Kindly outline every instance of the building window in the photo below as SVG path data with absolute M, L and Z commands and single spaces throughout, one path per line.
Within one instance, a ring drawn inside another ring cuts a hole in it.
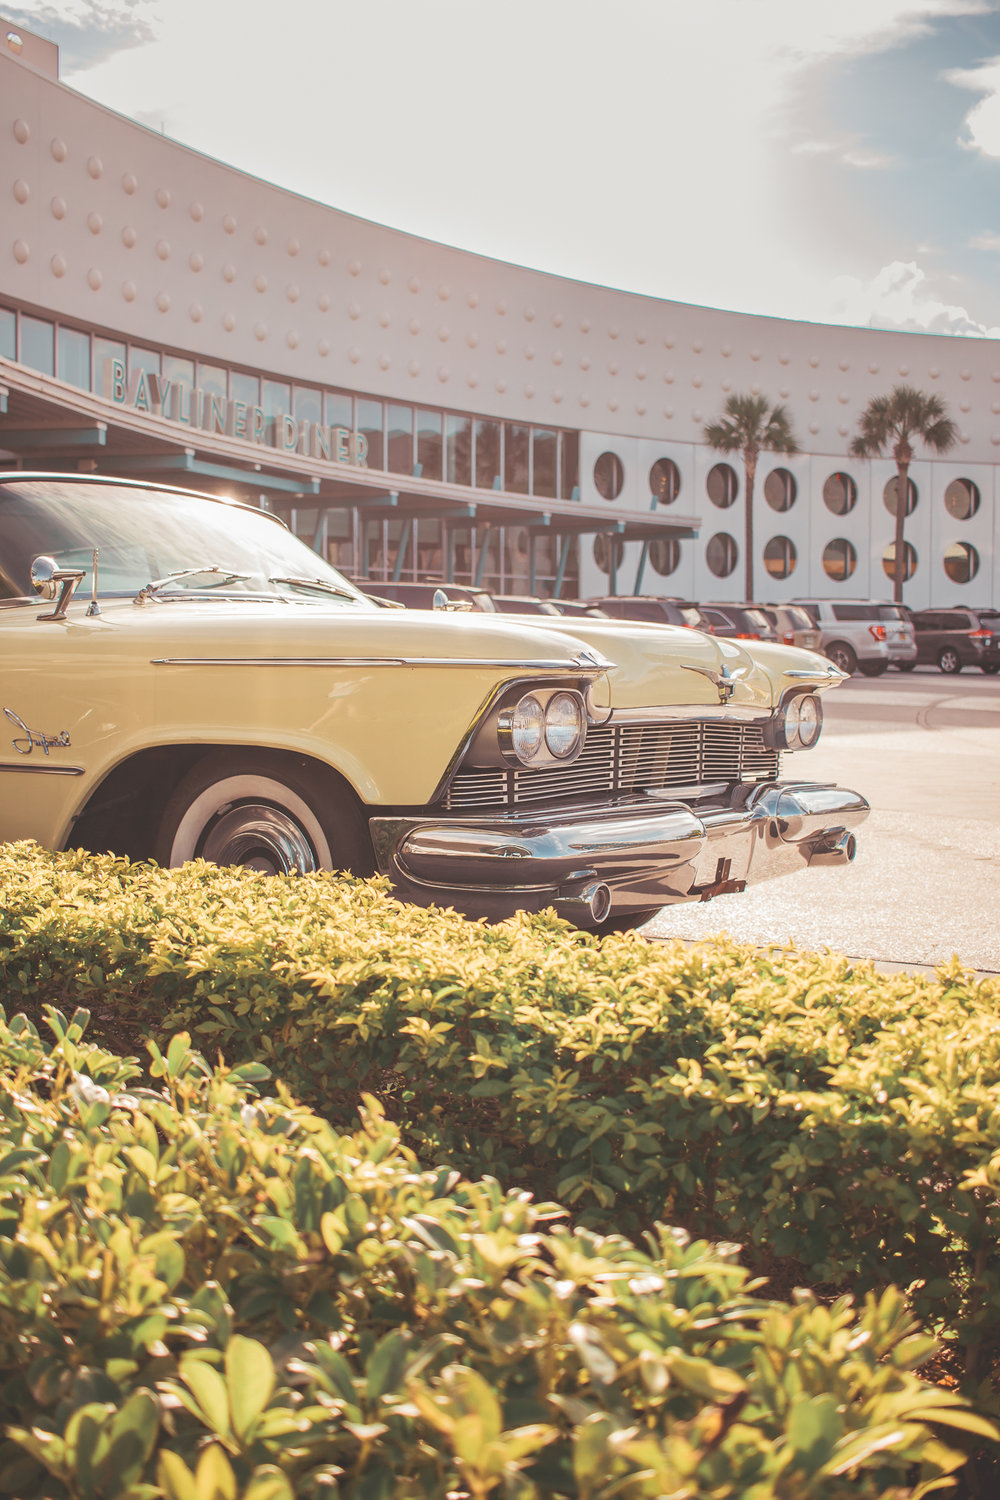
M 903 577 L 904 581 L 911 579 L 916 571 L 918 561 L 916 552 L 911 543 L 904 541 L 903 548 Z M 895 579 L 895 543 L 891 542 L 885 549 L 882 556 L 883 569 L 887 577 L 891 579 Z
M 332 427 L 353 431 L 354 423 L 354 405 L 353 396 L 345 392 L 327 390 L 324 396 L 325 422 Z
M 780 513 L 789 511 L 795 503 L 797 495 L 797 486 L 794 476 L 785 468 L 776 468 L 766 476 L 763 487 L 765 500 L 773 510 Z
M 624 471 L 622 462 L 618 455 L 610 451 L 606 451 L 599 456 L 594 465 L 593 477 L 595 486 L 600 496 L 608 501 L 616 500 L 622 491 L 624 480 Z
M 532 438 L 533 455 L 532 462 L 532 494 L 555 499 L 557 493 L 557 435 L 555 430 L 533 429 Z
M 16 356 L 16 335 L 17 331 L 16 314 L 10 309 L 0 307 L 0 356 L 15 362 Z
M 414 420 L 413 407 L 390 403 L 386 407 L 387 441 L 387 451 L 386 468 L 395 473 L 412 476 L 414 471 Z
M 850 541 L 844 538 L 836 538 L 827 543 L 822 554 L 822 564 L 827 577 L 841 583 L 852 576 L 857 564 L 856 550 Z
M 162 361 L 162 372 L 163 378 L 189 390 L 194 388 L 194 362 L 168 355 L 164 355 Z M 97 346 L 98 342 L 95 338 L 95 374 L 100 380 L 100 370 L 98 364 Z
M 130 345 L 128 352 L 128 369 L 130 377 L 141 370 L 148 376 L 152 374 L 159 376 L 161 372 L 162 356 L 161 351 Z M 225 383 L 228 372 L 223 369 L 216 372 L 222 376 L 223 386 L 221 390 L 212 390 L 214 394 L 225 396 L 226 392 Z M 207 366 L 205 371 L 215 371 L 216 367 Z
M 230 372 L 230 389 L 232 400 L 244 403 L 247 407 L 260 406 L 260 377 L 242 371 L 234 370 Z
M 896 515 L 897 501 L 898 475 L 892 477 L 886 484 L 883 491 L 883 499 L 886 510 L 892 515 Z M 919 498 L 917 488 L 912 480 L 908 476 L 907 485 L 907 502 L 904 514 L 908 516 L 914 511 Z
M 706 479 L 706 491 L 711 502 L 720 509 L 729 508 L 735 502 L 738 492 L 738 479 L 734 470 L 729 464 L 719 463 L 710 470 Z
M 423 479 L 439 480 L 442 478 L 443 446 L 443 420 L 441 411 L 417 410 L 417 461 Z
M 504 488 L 512 493 L 526 494 L 530 493 L 530 458 L 529 427 L 505 422 L 504 427 L 505 452 L 504 450 L 505 476 Z
M 271 380 L 263 379 L 261 383 L 261 405 L 266 419 L 272 420 L 282 415 L 291 413 L 291 389 L 289 384 Z M 199 367 L 199 380 L 201 375 L 201 367 Z
M 857 503 L 857 486 L 854 480 L 849 474 L 839 471 L 828 476 L 823 485 L 823 500 L 828 510 L 834 515 L 844 515 L 850 513 Z
M 367 442 L 367 463 L 370 468 L 382 470 L 385 466 L 383 439 L 383 409 L 382 402 L 365 398 L 358 398 L 356 404 L 358 433 L 364 436 Z
M 91 342 L 88 334 L 72 328 L 59 327 L 57 338 L 57 373 L 60 379 L 84 390 L 91 390 Z
M 472 427 L 472 418 L 449 413 L 445 417 L 445 477 L 448 482 L 467 486 L 471 485 Z
M 54 375 L 55 330 L 53 323 L 22 314 L 20 320 L 20 341 L 19 362 L 43 374 Z
M 293 387 L 293 397 L 292 414 L 297 424 L 306 421 L 318 424 L 323 423 L 323 395 L 319 389 L 297 386 Z
M 681 484 L 680 472 L 676 463 L 671 458 L 660 458 L 652 465 L 649 475 L 649 483 L 651 495 L 658 503 L 665 505 L 672 504 L 677 498 L 680 492 Z
M 579 500 L 579 435 L 575 432 L 562 432 L 561 437 L 561 458 L 560 497 L 567 500 Z
M 500 423 L 478 419 L 475 424 L 475 482 L 477 487 L 483 489 L 500 488 L 502 469 L 501 437 Z
M 957 478 L 950 482 L 945 491 L 944 500 L 947 511 L 955 519 L 964 521 L 974 516 L 980 508 L 980 491 L 974 482 L 966 478 Z
M 796 548 L 788 537 L 780 535 L 770 539 L 764 549 L 763 556 L 764 566 L 771 577 L 777 579 L 786 579 L 794 572 L 797 560 Z
M 612 569 L 612 558 L 615 571 L 620 567 L 624 559 L 624 543 L 620 536 L 610 536 L 600 533 L 594 537 L 593 548 L 594 561 L 601 572 L 610 576 Z
M 951 582 L 958 584 L 967 584 L 978 574 L 980 561 L 977 549 L 968 543 L 958 542 L 948 547 L 943 558 L 944 571 Z
M 679 540 L 675 537 L 658 537 L 649 542 L 648 557 L 653 570 L 661 576 L 669 576 L 676 571 L 680 563 L 681 550 Z
M 715 577 L 722 578 L 730 576 L 736 567 L 739 556 L 739 550 L 735 539 L 727 533 L 717 533 L 708 540 L 706 550 L 706 562 L 710 571 Z

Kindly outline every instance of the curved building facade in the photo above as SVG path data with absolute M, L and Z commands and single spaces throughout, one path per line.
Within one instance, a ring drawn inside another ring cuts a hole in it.
M 890 597 L 896 473 L 891 458 L 864 463 L 847 457 L 849 441 L 867 399 L 903 382 L 944 397 L 961 439 L 945 458 L 914 455 L 905 600 L 913 607 L 999 604 L 1000 349 L 994 341 L 807 324 L 701 308 L 580 283 L 489 259 L 357 219 L 236 171 L 118 116 L 59 83 L 56 47 L 0 21 L 0 466 L 139 475 L 233 494 L 273 509 L 355 578 L 446 578 L 512 592 L 583 594 L 645 592 L 720 599 L 743 597 L 743 464 L 709 450 L 701 434 L 731 393 L 759 392 L 786 405 L 802 451 L 793 457 L 761 454 L 754 507 L 756 597 Z

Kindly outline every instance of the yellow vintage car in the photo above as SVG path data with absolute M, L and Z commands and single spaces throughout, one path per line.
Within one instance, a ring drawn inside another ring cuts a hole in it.
M 139 481 L 8 472 L 0 480 L 0 838 L 126 854 L 172 865 L 199 858 L 278 874 L 329 868 L 386 873 L 401 897 L 493 919 L 550 906 L 583 927 L 606 930 L 637 925 L 668 902 L 702 900 L 815 862 L 849 862 L 868 806 L 862 795 L 835 786 L 780 779 L 781 753 L 812 747 L 822 728 L 821 696 L 844 675 L 813 653 L 772 645 L 743 646 L 694 631 L 581 618 L 534 621 L 490 614 L 380 607 L 332 569 L 273 516 L 224 499 Z

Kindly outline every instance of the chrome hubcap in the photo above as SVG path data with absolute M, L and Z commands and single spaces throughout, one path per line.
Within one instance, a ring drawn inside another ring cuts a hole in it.
M 207 829 L 198 851 L 199 857 L 221 866 L 240 866 L 270 874 L 304 874 L 318 869 L 316 854 L 305 832 L 294 818 L 279 808 L 265 804 L 242 804 L 223 811 Z

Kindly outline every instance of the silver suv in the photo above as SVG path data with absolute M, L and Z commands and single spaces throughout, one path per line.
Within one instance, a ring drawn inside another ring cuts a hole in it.
M 842 670 L 850 674 L 857 670 L 870 677 L 882 675 L 891 664 L 904 668 L 916 659 L 916 644 L 912 624 L 902 608 L 890 602 L 860 600 L 796 599 L 795 603 L 805 608 L 821 632 L 821 650 Z

